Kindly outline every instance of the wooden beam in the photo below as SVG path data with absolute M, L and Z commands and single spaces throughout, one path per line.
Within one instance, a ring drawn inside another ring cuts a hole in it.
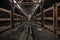
M 53 22 L 54 18 L 52 17 L 44 17 L 45 20 L 52 20 Z
M 0 21 L 7 21 L 11 20 L 11 18 L 0 18 Z M 15 18 L 14 20 L 21 20 L 16 18 Z
M 1 32 L 10 28 L 11 28 L 11 25 L 7 25 L 9 26 L 4 27 L 6 26 L 2 27 L 0 27 L 0 32 Z
M 36 18 L 37 20 L 41 20 L 41 18 Z
M 44 25 L 45 27 L 46 28 L 53 32 L 54 30 L 53 26 L 51 25 Z M 60 35 L 60 31 L 57 30 L 57 34 Z
M 6 12 L 10 14 L 11 14 L 11 11 L 8 10 L 3 8 L 0 8 L 0 11 Z M 19 16 L 21 16 L 15 13 L 14 15 Z
M 60 17 L 56 17 L 58 18 L 56 19 L 60 21 Z
M 60 6 L 60 2 L 59 2 L 55 4 L 57 5 L 55 6 Z
M 42 13 L 40 13 L 35 16 L 38 16 Z
M 44 12 L 46 12 L 54 9 L 53 5 L 52 7 L 45 9 Z
M 5 31 L 3 30 L 11 29 L 11 25 L 8 25 L 0 27 L 0 32 Z M 19 23 L 15 23 L 14 25 L 18 25 L 20 22 Z
M 57 34 L 60 35 L 60 31 L 57 31 Z
M 42 24 L 38 22 L 36 22 L 39 24 Z
M 43 26 L 53 32 L 54 30 L 53 25 L 46 25 L 46 24 Z

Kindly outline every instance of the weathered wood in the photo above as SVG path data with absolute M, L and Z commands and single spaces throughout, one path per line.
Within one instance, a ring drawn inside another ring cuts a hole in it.
M 53 32 L 54 30 L 53 25 L 45 25 L 47 24 L 44 25 L 45 27 L 46 28 Z
M 41 27 L 44 27 L 44 10 L 43 12 L 44 8 L 43 5 L 44 7 L 44 0 L 41 0 L 40 8 L 41 10 Z
M 8 21 L 6 20 L 10 21 L 12 19 L 10 18 L 0 18 L 0 21 Z M 16 18 L 15 18 L 14 20 L 21 20 Z
M 38 16 L 42 13 L 40 13 L 35 16 Z
M 51 6 L 53 7 L 50 7 L 44 10 L 44 12 L 46 12 L 51 10 L 55 7 Z
M 38 22 L 36 23 L 40 24 L 42 23 Z
M 59 13 L 58 8 L 60 6 L 60 2 L 58 3 L 56 3 L 55 11 L 56 13 L 56 25 L 57 35 L 60 35 L 59 27 L 60 28 L 59 26 L 58 28 L 59 24 L 58 26 L 58 21 L 60 21 L 60 17 L 58 17 L 58 13 L 59 15 L 58 11 Z
M 59 2 L 55 4 L 57 5 L 55 6 L 60 6 L 60 2 Z
M 54 20 L 54 18 L 52 17 L 44 17 L 45 20 Z
M 3 8 L 0 8 L 0 11 L 7 12 L 9 14 L 11 14 L 11 11 L 8 10 Z M 15 13 L 14 14 L 14 15 L 19 16 L 21 16 Z
M 36 18 L 36 20 L 41 20 L 41 18 Z
M 53 25 L 44 25 L 45 27 L 46 28 L 53 32 L 54 32 L 54 30 Z M 57 34 L 60 35 L 60 31 L 57 31 Z
M 3 30 L 11 29 L 11 25 L 8 25 L 0 27 L 0 32 L 5 31 Z M 17 23 L 13 24 L 16 25 L 20 24 L 20 22 L 19 22 Z

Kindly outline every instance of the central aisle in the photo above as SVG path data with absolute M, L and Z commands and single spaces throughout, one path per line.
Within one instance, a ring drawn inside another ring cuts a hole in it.
M 2 34 L 3 36 L 2 35 L 0 39 L 3 40 L 53 40 L 53 35 L 52 37 L 53 34 L 47 30 L 43 28 L 39 25 L 31 22 L 26 22 L 21 25 L 17 25 L 19 26 L 14 30 L 7 36 L 4 34 Z M 2 37 L 5 36 L 7 37 Z M 7 32 L 7 34 L 8 34 L 8 33 Z

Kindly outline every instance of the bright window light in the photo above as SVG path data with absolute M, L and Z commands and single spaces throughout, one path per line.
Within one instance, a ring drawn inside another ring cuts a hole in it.
M 15 4 L 16 3 L 18 3 L 14 0 L 13 0 Z

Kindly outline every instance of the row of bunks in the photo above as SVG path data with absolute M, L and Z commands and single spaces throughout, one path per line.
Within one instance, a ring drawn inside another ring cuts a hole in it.
M 53 4 L 52 6 L 48 8 L 43 10 L 44 16 L 44 27 L 51 31 L 52 33 L 53 31 L 53 35 L 56 30 L 56 36 L 60 35 L 60 2 L 57 3 Z M 32 20 L 35 20 L 35 23 L 41 24 L 41 13 L 38 14 L 32 17 Z

